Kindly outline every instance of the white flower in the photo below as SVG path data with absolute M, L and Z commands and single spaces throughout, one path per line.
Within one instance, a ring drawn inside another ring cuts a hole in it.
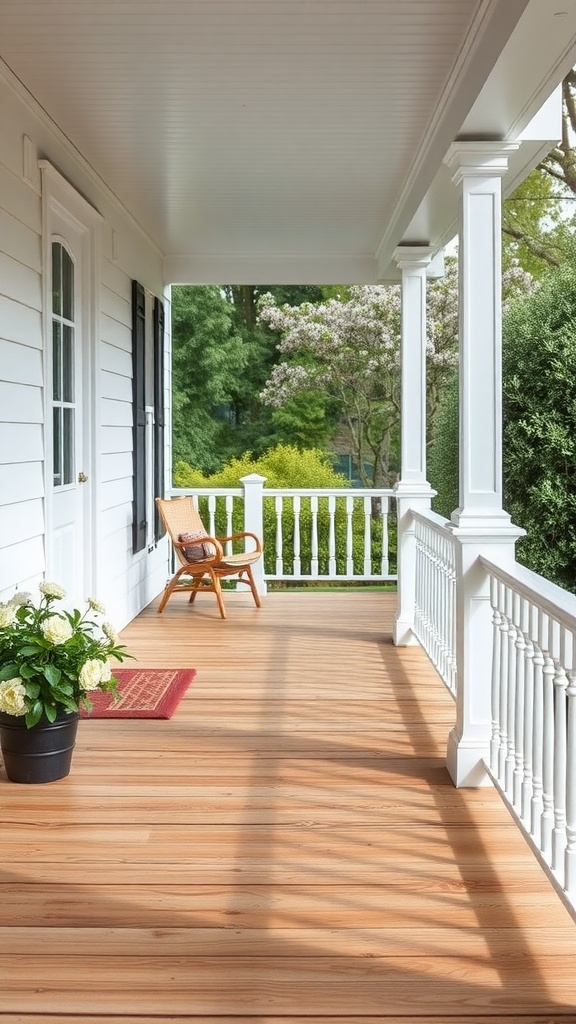
M 31 594 L 24 592 L 16 592 L 10 601 L 10 604 L 17 607 L 27 605 L 31 603 L 32 599 Z
M 119 637 L 116 631 L 113 626 L 107 622 L 102 623 L 102 631 L 107 638 L 112 644 L 117 645 L 119 642 Z
M 88 691 L 96 689 L 102 680 L 102 670 L 105 668 L 104 663 L 97 659 L 90 659 L 84 663 L 79 673 L 79 685 L 83 691 Z
M 16 620 L 16 607 L 12 604 L 0 606 L 0 628 L 9 626 Z
M 97 599 L 92 597 L 87 598 L 87 603 L 90 609 L 101 614 L 105 613 L 105 608 L 103 604 Z
M 8 714 L 16 716 L 21 716 L 25 715 L 27 711 L 26 700 L 26 693 L 23 681 L 19 676 L 12 679 L 0 682 L 0 710 Z
M 100 682 L 109 682 L 112 677 L 112 674 L 110 664 L 107 662 L 101 663 L 102 666 L 101 671 Z
M 41 626 L 41 630 L 46 640 L 55 645 L 63 644 L 72 637 L 73 631 L 71 626 L 68 620 L 59 615 L 53 615 L 46 619 Z
M 55 599 L 61 599 L 66 596 L 66 592 L 63 587 L 55 583 L 46 581 L 39 585 L 39 590 L 45 597 Z

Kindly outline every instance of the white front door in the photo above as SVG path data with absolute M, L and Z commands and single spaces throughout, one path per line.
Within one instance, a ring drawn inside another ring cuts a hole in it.
M 97 404 L 94 391 L 97 386 L 95 348 L 98 335 L 98 280 L 100 215 L 47 161 L 41 160 L 44 230 L 46 387 L 45 391 L 46 483 L 46 578 L 65 587 L 69 604 L 81 607 L 85 599 L 93 593 L 96 553 L 94 505 L 95 497 L 94 410 Z

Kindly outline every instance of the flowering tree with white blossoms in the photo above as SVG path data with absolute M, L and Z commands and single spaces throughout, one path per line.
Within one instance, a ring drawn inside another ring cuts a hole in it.
M 17 592 L 10 601 L 0 606 L 0 713 L 24 718 L 28 729 L 44 718 L 53 723 L 60 712 L 76 712 L 82 707 L 92 710 L 88 693 L 97 689 L 117 693 L 117 679 L 113 676 L 109 659 L 124 660 L 128 655 L 113 626 L 102 619 L 105 610 L 98 600 L 89 597 L 86 611 L 55 610 L 54 603 L 66 597 L 64 589 L 54 583 L 40 583 L 41 600 L 35 606 L 29 594 Z M 98 621 L 87 617 L 90 611 L 96 614 Z
M 282 335 L 278 349 L 284 358 L 274 369 L 260 397 L 267 404 L 279 408 L 299 394 L 323 391 L 335 399 L 347 430 L 356 467 L 364 487 L 392 484 L 398 469 L 397 454 L 401 402 L 400 372 L 401 289 L 399 285 L 387 286 L 352 286 L 346 299 L 332 298 L 321 304 L 306 303 L 298 307 L 278 306 L 270 294 L 260 298 L 259 320 Z M 453 377 L 457 365 L 458 343 L 458 322 L 457 259 L 447 257 L 444 277 L 429 284 L 427 295 L 427 421 L 430 441 L 437 407 L 447 382 Z M 503 284 L 506 292 L 525 291 L 529 277 L 515 265 L 506 274 Z
M 319 305 L 305 304 L 299 307 L 277 306 L 271 296 L 265 295 L 260 302 L 259 319 L 282 334 L 279 350 L 284 358 L 274 369 L 261 396 L 265 403 L 279 408 L 298 393 L 324 391 L 336 400 L 349 437 L 354 461 L 364 486 L 378 486 L 391 483 L 396 471 L 394 450 L 400 416 L 400 334 L 401 300 L 400 285 L 388 286 L 352 286 L 349 299 L 333 298 Z M 429 362 L 429 412 L 432 416 L 443 380 L 455 367 L 457 346 L 457 307 L 455 287 L 455 268 L 449 264 L 448 276 L 435 291 L 429 290 L 427 357 Z

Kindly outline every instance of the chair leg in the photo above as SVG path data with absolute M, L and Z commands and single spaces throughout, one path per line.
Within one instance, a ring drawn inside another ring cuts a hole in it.
M 178 581 L 177 578 L 171 580 L 166 587 L 158 608 L 158 613 L 161 613 L 166 605 L 170 597 L 177 585 Z
M 180 577 L 185 574 L 184 570 L 181 570 L 170 580 L 166 587 L 158 608 L 158 613 L 161 613 L 166 605 L 171 595 L 178 587 L 180 581 Z
M 210 574 L 212 578 L 214 592 L 216 596 L 221 616 L 224 619 L 226 619 L 226 612 L 224 604 L 223 595 L 220 580 L 216 575 L 211 572 Z
M 247 575 L 250 587 L 256 605 L 259 609 L 261 607 L 261 603 L 260 596 L 256 587 L 255 583 L 250 566 L 245 569 Z

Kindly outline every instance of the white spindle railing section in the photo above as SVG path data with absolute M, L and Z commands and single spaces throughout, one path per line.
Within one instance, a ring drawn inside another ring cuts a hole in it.
M 392 580 L 396 578 L 390 571 L 389 538 L 390 504 L 393 492 L 387 489 L 346 489 L 302 490 L 266 488 L 263 492 L 265 515 L 265 547 L 273 543 L 275 555 L 274 567 L 267 565 L 265 576 L 267 580 L 357 581 Z M 267 503 L 273 503 L 274 521 L 273 526 L 266 515 Z
M 416 575 L 414 632 L 449 690 L 454 696 L 456 691 L 455 622 L 456 571 L 454 541 L 453 535 L 447 527 L 448 521 L 430 510 L 413 512 L 416 542 Z
M 481 562 L 490 577 L 494 635 L 492 666 L 492 738 L 489 772 L 513 814 L 537 851 L 550 874 L 574 909 L 576 902 L 576 597 L 518 564 L 504 569 L 482 557 Z
M 393 491 L 389 489 L 282 489 L 260 487 L 264 530 L 265 567 L 264 576 L 265 581 L 395 581 L 396 577 L 390 564 L 389 529 Z M 245 517 L 244 492 L 242 488 L 171 488 L 171 496 L 193 495 L 198 503 L 208 532 L 217 537 L 252 529 Z

